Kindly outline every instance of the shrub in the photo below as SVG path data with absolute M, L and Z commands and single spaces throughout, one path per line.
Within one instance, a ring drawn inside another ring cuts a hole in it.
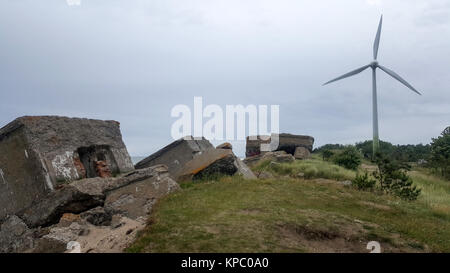
M 334 163 L 343 167 L 351 170 L 355 170 L 360 166 L 361 162 L 361 155 L 359 151 L 354 147 L 352 146 L 348 146 L 341 152 L 335 155 L 333 158 Z
M 326 149 L 322 151 L 322 157 L 324 161 L 327 160 L 328 160 L 335 154 L 330 150 Z
M 370 190 L 374 188 L 376 183 L 376 180 L 370 178 L 367 172 L 366 171 L 363 175 L 357 174 L 355 178 L 355 179 L 352 180 L 352 184 L 358 188 L 360 190 Z
M 380 154 L 376 154 L 376 163 L 379 169 L 373 173 L 374 177 L 379 181 L 381 189 L 386 192 L 400 197 L 406 200 L 416 200 L 420 194 L 421 190 L 414 186 L 411 178 L 407 174 L 407 172 L 410 168 L 410 166 L 404 163 L 400 163 L 396 161 L 392 161 L 386 157 L 385 157 Z
M 440 174 L 444 177 L 450 178 L 450 125 L 442 132 L 441 136 L 432 139 L 431 150 L 431 166 L 440 171 Z

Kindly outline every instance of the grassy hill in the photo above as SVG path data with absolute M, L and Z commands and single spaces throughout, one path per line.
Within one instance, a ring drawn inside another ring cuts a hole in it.
M 410 173 L 417 185 L 423 190 L 418 200 L 413 202 L 404 201 L 396 197 L 375 192 L 359 191 L 338 181 L 351 180 L 357 174 L 315 157 L 313 159 L 277 165 L 275 169 L 267 163 L 261 165 L 255 168 L 255 173 L 263 170 L 273 173 L 278 178 L 248 181 L 235 177 L 227 177 L 214 181 L 206 181 L 182 184 L 182 190 L 167 197 L 157 204 L 147 227 L 126 251 L 131 252 L 370 252 L 366 248 L 368 242 L 374 240 L 380 242 L 383 252 L 450 252 L 450 182 L 427 174 L 425 169 L 415 169 Z M 365 163 L 362 168 L 370 169 L 375 167 Z

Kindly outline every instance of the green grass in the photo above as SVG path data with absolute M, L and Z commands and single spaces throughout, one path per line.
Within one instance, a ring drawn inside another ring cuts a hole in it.
M 444 179 L 440 177 L 435 176 L 431 174 L 424 169 L 416 169 L 412 171 L 411 170 L 410 174 L 415 184 L 422 189 L 422 193 L 418 201 L 423 203 L 431 208 L 435 213 L 441 213 L 446 215 L 450 215 L 450 181 Z
M 365 247 L 369 240 L 378 240 L 385 252 L 407 251 L 450 252 L 450 212 L 448 208 L 450 202 L 448 182 L 417 172 L 412 173 L 413 178 L 424 192 L 417 202 L 408 202 L 392 196 L 361 191 L 335 183 L 322 183 L 314 180 L 285 177 L 277 179 L 255 180 L 246 181 L 239 177 L 229 177 L 221 178 L 217 181 L 206 181 L 182 184 L 182 190 L 172 194 L 163 199 L 157 204 L 146 229 L 141 232 L 136 240 L 126 251 L 133 252 L 315 252 L 343 251 L 348 252 L 366 252 Z M 298 172 L 308 173 L 308 178 L 350 179 L 356 174 L 316 158 L 285 165 L 276 172 L 290 174 Z
M 327 161 L 322 161 L 319 157 L 315 156 L 308 160 L 297 160 L 292 163 L 286 164 L 287 163 L 280 164 L 270 165 L 270 161 L 266 161 L 259 164 L 254 168 L 254 172 L 267 171 L 271 172 L 277 175 L 287 175 L 295 177 L 300 173 L 302 173 L 306 179 L 319 178 L 332 179 L 340 181 L 343 180 L 351 180 L 355 178 L 356 172 L 351 170 L 346 169 L 342 167 Z

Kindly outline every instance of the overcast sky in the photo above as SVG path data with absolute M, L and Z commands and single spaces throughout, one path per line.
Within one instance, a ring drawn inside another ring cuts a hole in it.
M 81 6 L 68 6 L 65 0 L 0 0 L 0 127 L 22 115 L 57 115 L 117 120 L 121 122 L 122 135 L 131 155 L 148 155 L 171 142 L 170 129 L 175 119 L 170 116 L 171 108 L 179 103 L 193 107 L 193 96 L 202 96 L 205 104 L 251 104 L 280 105 L 281 132 L 312 135 L 316 140 L 315 147 L 328 143 L 351 143 L 372 138 L 371 76 L 370 69 L 357 76 L 323 87 L 324 82 L 370 62 L 372 58 L 372 46 L 380 15 L 385 15 L 379 54 L 380 63 L 397 72 L 424 94 L 420 97 L 385 74 L 378 73 L 380 138 L 398 144 L 428 143 L 450 123 L 450 0 L 341 0 L 126 0 L 81 0 Z M 234 143 L 236 154 L 244 155 L 244 143 Z

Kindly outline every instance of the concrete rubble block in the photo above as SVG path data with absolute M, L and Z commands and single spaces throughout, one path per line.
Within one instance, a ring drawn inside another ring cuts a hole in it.
M 314 138 L 310 136 L 298 135 L 287 134 L 283 133 L 278 135 L 279 143 L 278 147 L 274 148 L 274 151 L 284 151 L 294 156 L 295 151 L 297 147 L 303 147 L 307 149 L 312 152 L 314 142 Z M 261 150 L 261 144 L 267 144 L 271 142 L 271 138 L 276 135 L 272 135 L 271 137 L 265 136 L 257 136 L 247 137 L 246 146 L 246 157 L 255 156 L 265 152 Z
M 230 143 L 226 142 L 222 144 L 221 144 L 216 147 L 216 149 L 227 149 L 232 150 L 232 144 Z
M 290 154 L 289 154 L 284 151 L 277 151 L 275 152 L 267 152 L 263 154 L 258 155 L 246 158 L 244 161 L 247 165 L 252 167 L 257 165 L 261 162 L 266 161 L 270 161 L 276 163 L 290 163 L 295 161 L 295 157 Z
M 195 139 L 191 136 L 188 136 L 175 141 L 146 158 L 137 163 L 135 166 L 136 169 L 140 169 L 148 167 L 159 164 L 163 164 L 167 166 L 170 174 L 175 179 L 176 174 L 180 172 L 181 168 L 188 162 L 193 159 L 195 155 L 200 154 L 208 150 L 215 149 L 213 145 L 209 141 L 204 138 L 199 140 Z
M 119 121 L 107 121 L 79 118 L 73 118 L 53 116 L 27 116 L 18 118 L 0 129 L 0 220 L 7 215 L 15 214 L 31 205 L 31 203 L 42 198 L 63 184 L 80 179 L 102 176 L 110 176 L 135 170 L 122 138 Z
M 148 168 L 154 172 L 154 175 L 139 179 L 134 182 L 116 189 L 107 192 L 104 205 L 105 211 L 111 214 L 120 214 L 131 219 L 136 219 L 143 216 L 147 216 L 151 211 L 155 203 L 161 198 L 179 189 L 178 183 L 171 178 L 168 173 L 166 165 L 159 165 Z
M 303 147 L 296 147 L 294 155 L 295 159 L 304 160 L 304 159 L 308 159 L 310 157 L 311 153 L 307 148 Z
M 102 207 L 97 207 L 92 209 L 91 209 L 80 214 L 80 218 L 87 221 L 89 223 L 96 226 L 107 226 L 111 225 L 112 219 L 112 213 L 107 211 Z
M 220 175 L 231 175 L 240 174 L 246 179 L 256 179 L 256 177 L 250 169 L 238 158 L 233 154 L 232 150 L 226 149 L 211 149 L 195 156 L 191 161 L 187 162 L 176 176 L 178 181 L 186 181 L 193 180 Z
M 4 222 L 0 226 L 0 253 L 18 253 L 26 251 L 34 246 L 34 236 L 33 231 L 18 217 L 13 215 L 6 218 Z
M 110 205 L 111 196 L 115 196 L 114 191 L 125 192 L 125 190 L 134 189 L 136 197 L 152 199 L 161 197 L 164 189 L 168 193 L 178 188 L 178 184 L 169 177 L 167 167 L 163 165 L 157 165 L 152 167 L 133 171 L 115 178 L 92 178 L 75 181 L 49 194 L 44 198 L 38 200 L 31 206 L 20 213 L 19 217 L 25 221 L 29 227 L 46 226 L 58 223 L 61 217 L 65 213 L 73 213 L 78 214 L 99 206 Z M 161 191 L 155 194 L 147 189 L 152 187 L 161 188 Z M 140 205 L 132 202 L 127 208 L 131 209 L 132 205 Z M 150 195 L 142 197 L 145 192 Z M 140 189 L 144 192 L 142 193 L 136 192 Z
M 294 162 L 295 160 L 294 156 L 285 152 L 286 151 L 278 151 L 274 152 L 268 152 L 264 154 L 261 158 L 261 161 L 269 160 L 272 161 L 279 163 L 287 163 Z

